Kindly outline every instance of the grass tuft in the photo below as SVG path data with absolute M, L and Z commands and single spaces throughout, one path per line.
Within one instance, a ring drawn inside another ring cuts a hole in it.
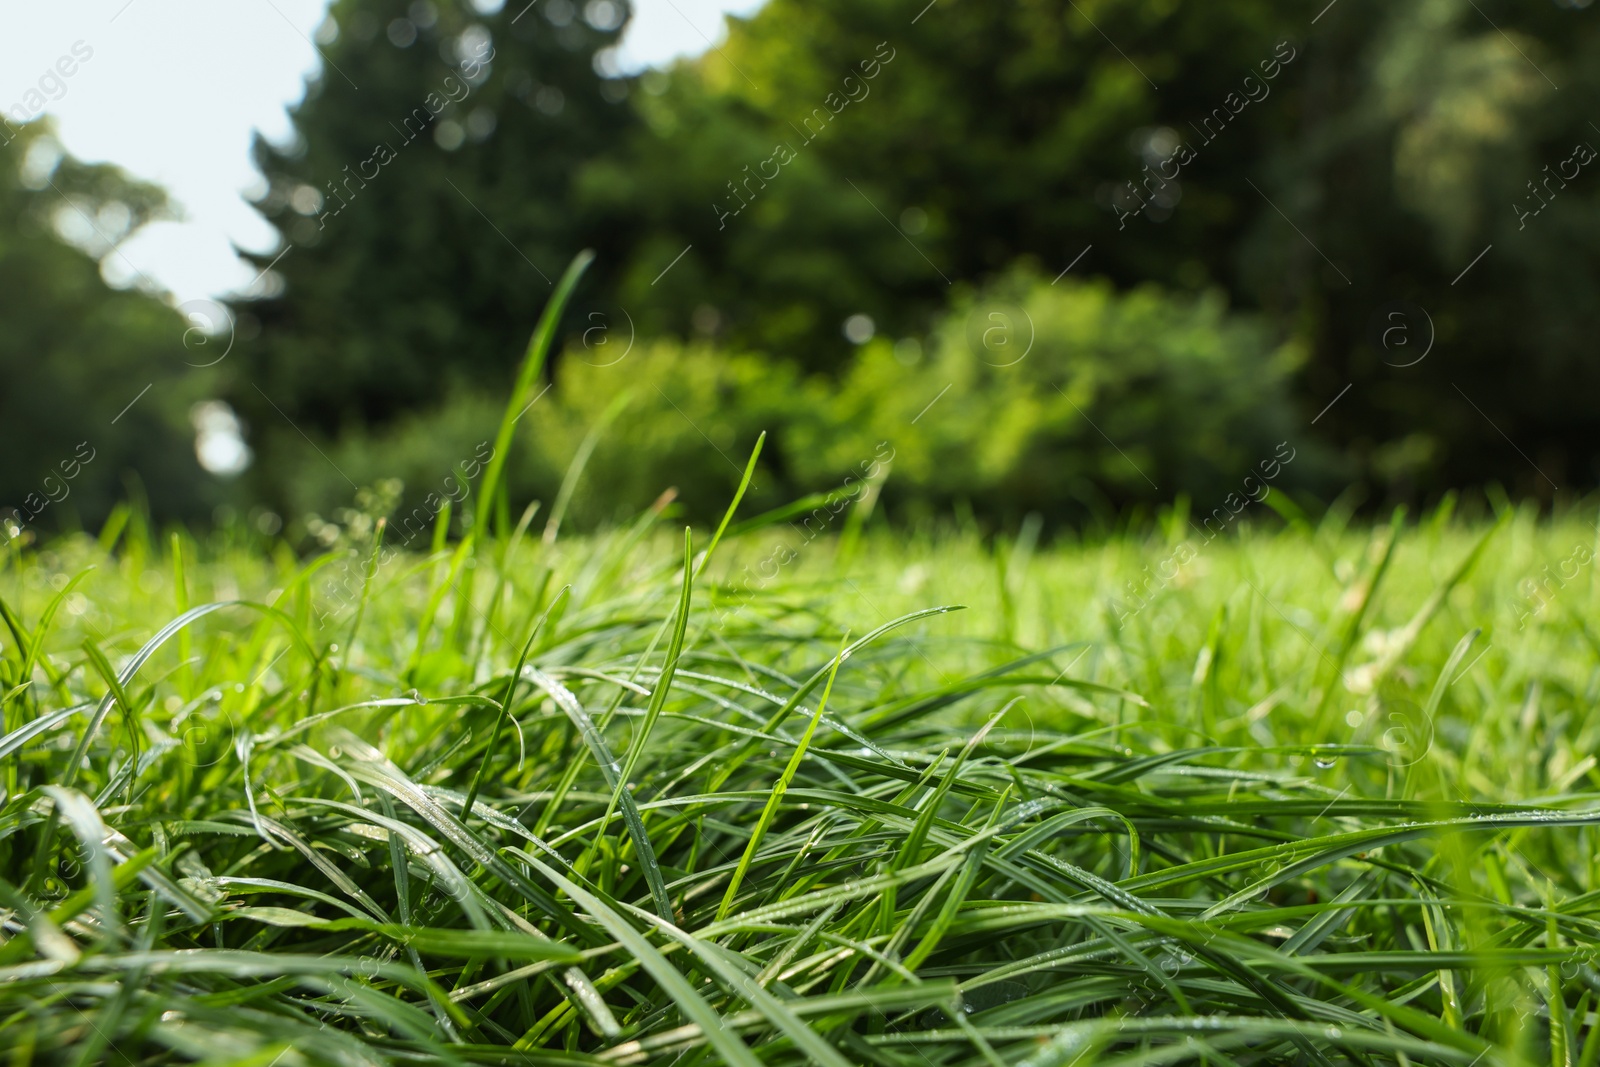
M 1490 528 L 1299 529 L 1211 545 L 1138 611 L 1115 617 L 1102 594 L 1170 548 L 1136 540 L 1034 550 L 1029 579 L 1003 588 L 988 548 L 953 535 L 895 540 L 868 528 L 844 571 L 818 540 L 777 580 L 723 612 L 744 566 L 769 554 L 773 530 L 727 535 L 716 567 L 649 517 L 640 528 L 577 541 L 481 543 L 472 603 L 447 577 L 454 555 L 369 566 L 361 620 L 319 617 L 318 561 L 175 540 L 165 557 L 117 553 L 82 535 L 8 561 L 0 822 L 0 1042 L 15 1063 L 870 1063 L 875 1064 L 1596 1063 L 1598 806 L 1592 578 L 1574 576 L 1530 618 L 1519 582 L 1588 526 L 1508 518 Z M 192 607 L 170 619 L 153 579 L 177 585 L 180 569 Z M 531 622 L 519 641 L 488 619 L 489 607 Z M 970 611 L 913 607 L 961 594 Z

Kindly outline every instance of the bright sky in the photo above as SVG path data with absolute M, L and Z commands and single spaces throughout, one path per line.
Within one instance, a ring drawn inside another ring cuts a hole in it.
M 240 195 L 260 180 L 248 156 L 253 130 L 281 140 L 289 131 L 285 107 L 300 98 L 304 78 L 320 64 L 311 39 L 325 14 L 325 0 L 0 0 L 6 31 L 0 38 L 0 110 L 37 109 L 54 116 L 64 149 L 81 160 L 116 162 L 134 175 L 164 186 L 184 212 L 184 222 L 153 224 L 122 245 L 127 260 L 181 300 L 224 294 L 249 282 L 252 275 L 232 248 L 271 252 L 277 234 Z M 624 68 L 632 70 L 701 52 L 724 35 L 723 13 L 749 14 L 762 0 L 633 0 L 634 15 L 621 49 Z M 470 0 L 483 11 L 528 0 Z

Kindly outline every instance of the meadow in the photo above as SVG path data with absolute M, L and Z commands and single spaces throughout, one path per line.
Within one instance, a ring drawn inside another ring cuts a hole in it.
M 1178 511 L 1140 529 L 1072 543 L 854 524 L 806 544 L 781 513 L 685 533 L 660 506 L 629 526 L 581 537 L 541 536 L 530 511 L 507 538 L 436 540 L 435 551 L 385 556 L 379 523 L 350 522 L 335 550 L 307 559 L 244 532 L 158 535 L 135 509 L 121 508 L 104 530 L 11 549 L 0 583 L 5 608 L 0 1043 L 13 1063 L 1131 1064 L 1594 1064 L 1597 918 L 1594 528 L 1582 514 L 1459 519 L 1447 505 L 1420 519 L 1375 525 L 1261 513 L 1208 544 Z M 354 565 L 360 594 L 331 596 Z
M 1357 524 L 1340 502 L 1312 517 L 1277 492 L 1212 535 L 1180 505 L 1116 531 L 1043 542 L 1036 520 L 1012 536 L 871 521 L 883 477 L 753 516 L 741 512 L 763 443 L 714 530 L 680 526 L 670 490 L 631 523 L 575 537 L 561 531 L 588 453 L 582 449 L 548 511 L 506 508 L 506 454 L 580 265 L 545 310 L 474 488 L 440 507 L 427 551 L 389 548 L 380 492 L 309 530 L 322 548 L 308 554 L 237 521 L 198 537 L 122 504 L 94 535 L 9 530 L 0 578 L 0 1044 L 11 1067 L 39 1064 L 874 1064 L 1581 1064 L 1600 1062 L 1596 831 L 1595 529 L 1588 505 L 1547 516 L 1492 498 L 1472 516 L 1449 497 L 1424 517 Z

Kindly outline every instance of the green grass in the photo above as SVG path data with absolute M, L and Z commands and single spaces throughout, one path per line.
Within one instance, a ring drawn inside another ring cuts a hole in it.
M 663 503 L 630 526 L 579 540 L 529 536 L 498 507 L 504 467 L 488 466 L 466 535 L 452 545 L 446 508 L 429 554 L 390 553 L 374 516 L 348 515 L 332 551 L 307 561 L 231 526 L 199 543 L 182 532 L 156 539 L 138 511 L 121 508 L 100 532 L 33 546 L 13 537 L 0 560 L 0 1047 L 6 1064 L 701 1064 L 1485 1064 L 1596 1065 L 1600 880 L 1595 528 L 1576 513 L 1546 522 L 1507 510 L 1494 525 L 1453 521 L 1448 505 L 1417 524 L 1352 530 L 1335 508 L 1314 526 L 1290 506 L 1281 532 L 1261 533 L 1245 516 L 1211 544 L 1177 511 L 1151 532 L 1038 551 L 1033 527 L 1012 542 L 866 527 L 861 504 L 825 539 L 768 515 L 681 537 Z M 549 347 L 559 294 L 536 333 L 497 437 L 502 457 Z
M 372 541 L 307 562 L 229 538 L 159 540 L 125 512 L 101 538 L 71 537 L 6 559 L 0 831 L 0 1046 L 25 1063 L 1177 1063 L 1595 1063 L 1597 880 L 1597 582 L 1572 553 L 1596 537 L 1581 518 L 1463 525 L 1441 514 L 1399 531 L 1303 525 L 1191 545 L 1172 566 L 1181 530 L 1053 548 L 871 530 L 853 544 L 736 527 L 701 573 L 661 516 L 584 540 L 493 542 L 370 565 Z M 1538 613 L 1519 582 L 1568 560 Z M 768 583 L 751 580 L 786 536 L 794 554 Z M 366 592 L 354 602 L 326 596 L 347 566 Z

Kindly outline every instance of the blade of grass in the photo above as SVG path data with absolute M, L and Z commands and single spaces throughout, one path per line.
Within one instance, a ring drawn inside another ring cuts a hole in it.
M 603 435 L 610 425 L 626 408 L 633 398 L 633 390 L 625 390 L 616 396 L 596 420 L 581 443 L 568 467 L 559 489 L 542 535 L 542 543 L 547 546 L 554 543 L 580 477 Z
M 716 548 L 723 537 L 750 484 L 767 435 L 763 430 L 759 435 L 742 474 L 740 482 L 734 495 L 708 545 L 694 569 L 694 577 L 698 576 L 708 564 Z
M 487 534 L 489 511 L 507 462 L 516 422 L 529 402 L 528 397 L 544 366 L 563 312 L 582 275 L 595 258 L 593 252 L 585 250 L 576 255 L 557 284 L 538 321 L 529 343 L 496 434 L 491 458 L 478 487 L 479 497 L 475 512 L 473 530 L 482 536 Z
M 532 628 L 507 682 L 506 690 L 498 711 L 494 717 L 494 724 L 488 744 L 462 805 L 461 816 L 464 823 L 469 818 L 483 782 L 494 759 L 503 723 L 514 714 L 514 696 L 530 651 L 541 629 L 553 610 L 570 594 L 571 587 L 566 585 Z
M 688 621 L 693 574 L 692 557 L 692 531 L 686 528 L 684 537 L 683 578 L 673 631 L 664 666 L 654 688 L 643 720 L 635 734 L 616 781 L 596 838 L 598 846 L 599 834 L 615 812 L 620 799 L 627 787 L 666 701 L 681 654 Z M 647 870 L 656 868 L 655 859 L 647 838 L 643 838 L 641 825 L 641 839 L 635 842 L 643 865 L 649 855 Z M 659 894 L 654 893 L 658 876 L 651 881 L 656 906 L 665 918 L 673 915 L 664 887 Z
M 823 713 L 848 642 L 847 634 L 838 654 L 832 661 L 824 691 L 810 720 L 784 770 L 775 784 L 759 818 L 725 892 L 714 920 L 720 922 L 726 918 L 746 874 L 766 833 L 783 802 L 784 797 L 805 755 Z

